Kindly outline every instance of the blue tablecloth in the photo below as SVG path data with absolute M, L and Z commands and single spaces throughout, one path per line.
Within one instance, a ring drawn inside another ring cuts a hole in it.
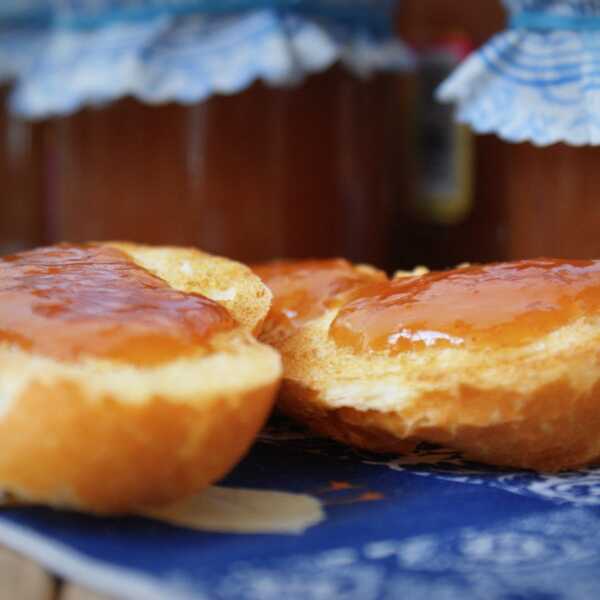
M 325 505 L 327 519 L 300 535 L 241 535 L 202 533 L 139 517 L 123 519 L 99 518 L 39 508 L 7 508 L 0 515 L 0 540 L 28 554 L 59 573 L 109 593 L 129 598 L 290 600 L 321 599 L 394 600 L 543 599 L 600 598 L 600 470 L 591 469 L 554 476 L 501 470 L 465 462 L 456 452 L 424 446 L 408 457 L 385 457 L 359 452 L 307 434 L 284 419 L 270 424 L 248 456 L 222 485 L 306 493 L 319 498 Z

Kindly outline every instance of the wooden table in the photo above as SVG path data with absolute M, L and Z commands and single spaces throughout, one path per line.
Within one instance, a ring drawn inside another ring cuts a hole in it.
M 60 581 L 37 564 L 7 549 L 0 546 L 0 600 L 112 600 L 108 598 L 69 582 Z

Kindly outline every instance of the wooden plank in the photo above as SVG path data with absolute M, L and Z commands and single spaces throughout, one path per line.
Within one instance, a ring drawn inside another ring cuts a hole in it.
M 87 589 L 75 584 L 64 583 L 61 592 L 59 596 L 59 600 L 114 600 Z
M 46 572 L 42 567 L 23 557 L 3 547 L 0 547 L 0 600 L 53 600 L 55 593 L 55 582 L 52 576 Z

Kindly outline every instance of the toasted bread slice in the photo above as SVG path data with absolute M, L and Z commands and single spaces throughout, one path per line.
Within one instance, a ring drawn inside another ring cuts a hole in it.
M 597 310 L 584 313 L 515 347 L 498 345 L 483 349 L 466 344 L 424 347 L 392 354 L 384 351 L 362 351 L 336 343 L 329 332 L 344 304 L 333 305 L 296 328 L 289 327 L 288 335 L 264 338 L 281 352 L 284 363 L 284 379 L 279 404 L 282 411 L 306 423 L 318 432 L 354 446 L 377 452 L 403 453 L 423 441 L 441 444 L 461 450 L 468 458 L 497 465 L 553 471 L 576 467 L 600 459 L 600 315 Z M 422 269 L 412 273 L 398 273 L 396 277 L 420 277 L 427 273 Z
M 258 330 L 269 309 L 272 294 L 248 268 L 240 264 L 191 249 L 142 246 L 122 243 L 105 244 L 126 253 L 132 261 L 166 282 L 174 290 L 205 295 L 226 307 L 237 323 L 232 328 L 215 333 L 209 347 L 158 365 L 144 366 L 84 355 L 75 360 L 63 360 L 30 351 L 9 341 L 0 342 L 0 488 L 24 501 L 77 508 L 102 513 L 120 513 L 168 503 L 193 493 L 224 476 L 244 455 L 271 409 L 281 376 L 280 356 L 273 349 L 258 342 L 251 333 Z

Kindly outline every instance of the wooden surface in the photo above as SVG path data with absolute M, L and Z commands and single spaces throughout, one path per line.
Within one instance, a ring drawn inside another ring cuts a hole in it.
M 73 584 L 67 584 L 63 583 L 60 590 L 60 594 L 58 596 L 58 600 L 112 600 L 105 596 Z
M 74 584 L 59 581 L 37 564 L 7 549 L 0 547 L 0 600 L 115 600 L 86 589 Z
M 0 547 L 0 600 L 54 600 L 56 588 L 55 580 L 36 564 L 22 558 L 8 550 Z

